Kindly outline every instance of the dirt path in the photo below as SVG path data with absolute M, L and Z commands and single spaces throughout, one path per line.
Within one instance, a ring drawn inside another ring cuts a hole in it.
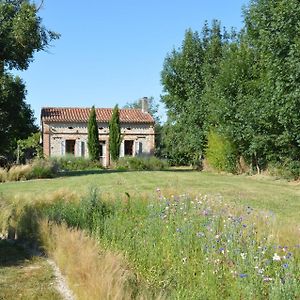
M 0 239 L 0 300 L 19 299 L 69 300 L 76 300 L 73 294 L 69 289 L 65 280 L 54 261 L 46 258 L 33 251 L 29 251 L 14 241 Z
M 48 263 L 51 267 L 53 269 L 56 281 L 56 288 L 65 300 L 74 300 L 76 299 L 73 293 L 69 288 L 67 283 L 65 279 L 61 273 L 59 269 L 54 261 L 48 258 L 47 261 Z

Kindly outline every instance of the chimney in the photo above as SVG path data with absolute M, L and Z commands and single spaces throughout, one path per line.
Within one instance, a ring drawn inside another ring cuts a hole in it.
M 149 106 L 148 102 L 148 98 L 146 97 L 142 97 L 144 98 L 140 99 L 142 111 L 144 113 L 148 113 L 148 104 Z

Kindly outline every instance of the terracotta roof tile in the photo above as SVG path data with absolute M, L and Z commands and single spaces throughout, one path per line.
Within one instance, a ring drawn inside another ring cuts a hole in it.
M 80 108 L 46 107 L 41 110 L 41 117 L 42 121 L 51 122 L 87 122 L 89 117 L 90 112 L 91 108 Z M 143 112 L 141 109 L 119 109 L 120 113 L 120 122 L 125 123 L 154 123 L 153 117 L 148 113 Z M 109 108 L 96 108 L 96 117 L 98 122 L 108 122 L 111 118 L 113 109 Z

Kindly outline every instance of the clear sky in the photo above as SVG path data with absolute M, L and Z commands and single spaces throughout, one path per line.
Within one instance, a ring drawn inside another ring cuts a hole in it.
M 39 123 L 40 111 L 43 106 L 88 107 L 113 107 L 116 103 L 121 107 L 144 96 L 153 96 L 158 103 L 163 90 L 160 81 L 160 74 L 164 59 L 167 53 L 180 46 L 184 37 L 185 30 L 189 28 L 200 31 L 205 20 L 219 19 L 226 28 L 234 27 L 238 29 L 242 28 L 242 6 L 248 4 L 248 0 L 125 0 L 91 0 L 87 1 L 73 0 L 45 0 L 39 14 L 43 19 L 43 24 L 48 28 L 61 34 L 61 38 L 53 43 L 47 52 L 40 52 L 35 55 L 35 60 L 26 71 L 17 73 L 24 79 L 27 89 L 27 101 L 31 106 Z

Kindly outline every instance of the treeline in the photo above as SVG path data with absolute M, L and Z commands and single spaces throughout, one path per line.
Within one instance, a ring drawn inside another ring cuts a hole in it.
M 228 31 L 222 28 L 219 21 L 213 21 L 211 25 L 205 23 L 201 32 L 187 30 L 181 47 L 167 55 L 162 72 L 162 82 L 164 90 L 162 101 L 167 108 L 168 119 L 163 130 L 164 153 L 173 164 L 200 164 L 205 156 L 214 167 L 226 171 L 236 172 L 246 166 L 259 172 L 269 166 L 284 166 L 299 176 L 300 138 L 300 7 L 298 0 L 253 0 L 244 11 L 244 26 L 240 32 Z
M 26 70 L 31 62 L 33 61 L 33 57 L 36 52 L 46 50 L 51 42 L 59 37 L 57 33 L 47 30 L 42 23 L 41 19 L 38 15 L 39 8 L 35 4 L 28 0 L 19 0 L 17 1 L 3 0 L 0 3 L 0 14 L 1 18 L 0 27 L 0 159 L 7 158 L 12 161 L 16 156 L 15 152 L 18 140 L 25 139 L 38 130 L 34 123 L 34 117 L 30 105 L 26 103 L 26 88 L 23 80 L 19 77 L 12 74 L 11 70 Z M 34 139 L 34 135 L 30 138 Z

